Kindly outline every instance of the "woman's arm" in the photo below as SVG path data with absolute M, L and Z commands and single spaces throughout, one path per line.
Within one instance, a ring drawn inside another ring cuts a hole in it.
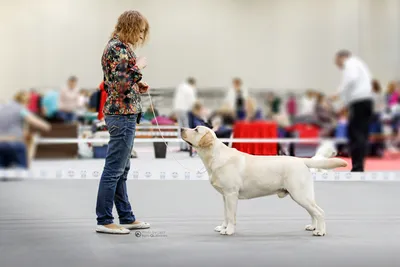
M 51 125 L 45 121 L 33 114 L 25 109 L 24 108 L 21 112 L 21 115 L 26 122 L 31 126 L 38 129 L 46 132 L 51 130 Z

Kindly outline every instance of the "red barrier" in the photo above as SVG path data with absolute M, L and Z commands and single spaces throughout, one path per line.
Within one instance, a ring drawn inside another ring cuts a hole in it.
M 257 139 L 264 138 L 278 138 L 278 127 L 276 123 L 271 121 L 258 121 L 254 122 L 238 122 L 234 125 L 233 134 L 233 138 L 253 138 Z M 238 150 L 249 154 L 256 155 L 277 155 L 278 146 L 277 143 L 233 143 L 232 147 Z

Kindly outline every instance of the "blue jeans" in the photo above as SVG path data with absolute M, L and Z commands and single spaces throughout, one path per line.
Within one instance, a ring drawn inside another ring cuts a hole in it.
M 112 214 L 113 204 L 115 203 L 119 218 L 120 224 L 130 224 L 136 220 L 131 208 L 127 193 L 127 185 L 126 187 L 127 176 L 130 169 L 130 157 L 134 142 L 136 126 L 137 115 L 115 115 L 111 116 L 105 116 L 105 120 L 110 136 L 104 169 L 100 180 L 98 192 L 96 212 L 97 216 L 97 225 L 103 225 L 112 224 L 114 219 Z
M 57 116 L 65 122 L 70 123 L 70 122 L 74 122 L 76 119 L 76 117 L 74 113 L 72 112 L 65 112 L 59 111 L 57 114 Z
M 0 169 L 5 168 L 15 167 L 22 168 L 28 168 L 27 154 L 27 150 L 25 144 L 22 142 L 15 141 L 17 142 L 0 142 Z

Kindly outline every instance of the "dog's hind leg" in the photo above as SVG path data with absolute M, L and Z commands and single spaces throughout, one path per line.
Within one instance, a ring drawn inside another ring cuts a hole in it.
M 324 212 L 316 203 L 314 199 L 314 194 L 312 190 L 308 192 L 303 192 L 299 191 L 289 192 L 293 200 L 301 206 L 307 210 L 310 215 L 312 220 L 312 224 L 306 226 L 306 230 L 313 231 L 313 235 L 318 236 L 324 236 L 326 233 L 325 216 Z
M 228 223 L 226 228 L 221 230 L 220 233 L 222 235 L 231 235 L 235 233 L 236 217 L 237 206 L 238 198 L 238 192 L 233 192 L 225 193 L 224 191 L 225 201 L 225 205 L 227 221 Z
M 226 198 L 223 194 L 224 210 L 224 220 L 222 224 L 222 225 L 217 226 L 214 230 L 217 232 L 221 232 L 221 230 L 226 229 L 226 228 L 228 224 L 227 211 Z

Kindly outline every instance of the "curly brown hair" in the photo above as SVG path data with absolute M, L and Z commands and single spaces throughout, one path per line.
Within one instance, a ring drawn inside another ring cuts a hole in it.
M 123 12 L 118 19 L 118 21 L 112 34 L 112 36 L 118 35 L 119 39 L 123 42 L 129 43 L 135 47 L 142 45 L 147 41 L 149 33 L 149 29 L 150 29 L 148 21 L 140 12 L 133 10 Z

